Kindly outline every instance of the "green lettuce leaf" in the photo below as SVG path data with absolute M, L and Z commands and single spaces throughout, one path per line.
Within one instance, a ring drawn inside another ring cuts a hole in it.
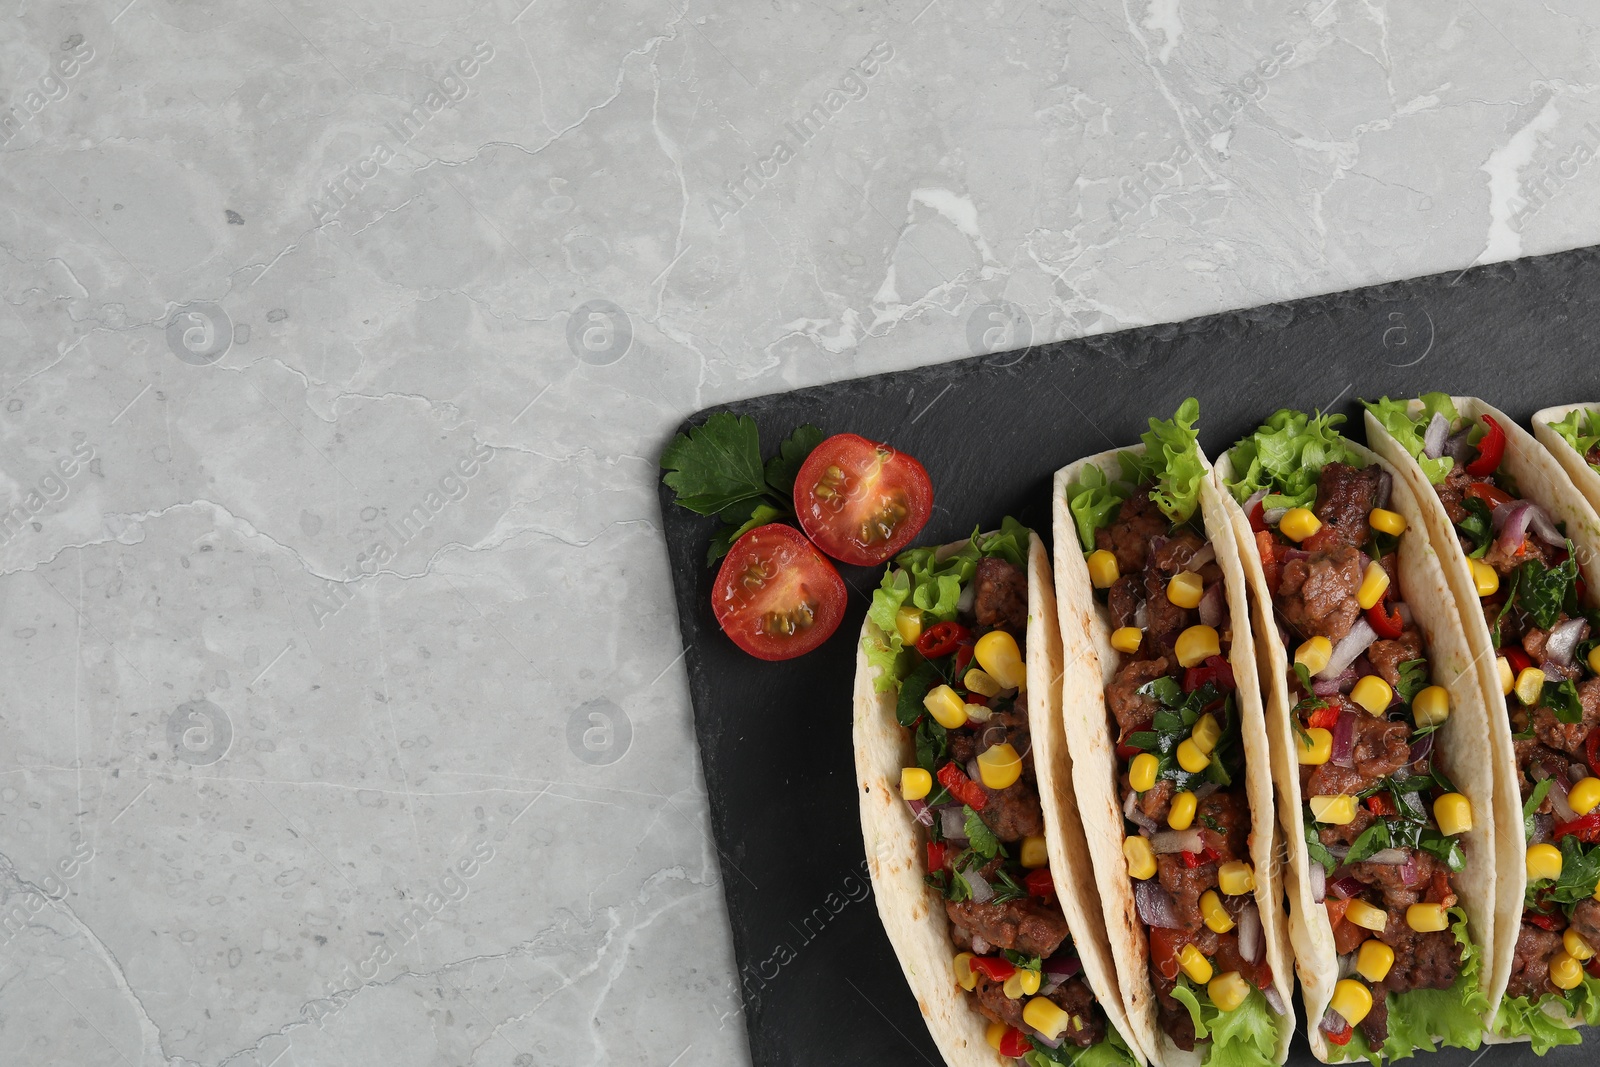
M 1600 409 L 1574 408 L 1564 419 L 1548 424 L 1582 456 L 1586 459 L 1588 453 L 1600 440 Z M 1590 463 L 1591 468 L 1600 473 L 1600 465 Z
M 1462 909 L 1453 907 L 1451 931 L 1463 949 L 1463 963 L 1454 985 L 1446 990 L 1417 989 L 1389 996 L 1389 1037 L 1380 1050 L 1371 1050 L 1358 1026 L 1347 1046 L 1328 1045 L 1332 1061 L 1351 1061 L 1365 1058 L 1377 1066 L 1384 1059 L 1395 1060 L 1411 1057 L 1418 1051 L 1436 1051 L 1435 1041 L 1445 1046 L 1477 1050 L 1481 1045 L 1483 1033 L 1482 1015 L 1488 1010 L 1488 1001 L 1482 987 L 1482 950 L 1472 942 L 1467 930 L 1467 917 Z
M 1432 484 L 1440 484 L 1454 466 L 1454 460 L 1448 456 L 1430 459 L 1423 455 L 1425 432 L 1435 413 L 1440 413 L 1450 422 L 1452 431 L 1458 430 L 1459 415 L 1449 395 L 1441 392 L 1432 392 L 1421 395 L 1422 411 L 1414 418 L 1408 413 L 1409 401 L 1405 399 L 1393 400 L 1385 396 L 1377 402 L 1363 401 L 1364 405 L 1390 434 L 1414 457 Z
M 1024 1055 L 1023 1062 L 1029 1067 L 1136 1067 L 1137 1062 L 1125 1040 L 1115 1028 L 1108 1025 L 1105 1039 L 1087 1049 L 1080 1049 L 1064 1041 L 1060 1049 L 1053 1049 L 1031 1038 L 1033 1049 Z
M 1204 468 L 1200 457 L 1194 425 L 1199 415 L 1198 399 L 1191 397 L 1182 402 L 1171 420 L 1149 419 L 1149 431 L 1140 437 L 1146 447 L 1142 457 L 1127 452 L 1118 457 L 1125 467 L 1139 471 L 1138 482 L 1154 482 L 1149 498 L 1175 525 L 1187 522 L 1197 508 L 1200 484 L 1204 477 Z
M 1128 487 L 1121 483 L 1112 483 L 1101 468 L 1093 464 L 1086 464 L 1075 479 L 1068 486 L 1066 492 L 1068 503 L 1081 544 L 1086 552 L 1095 548 L 1095 531 L 1113 521 L 1118 506 L 1128 494 Z
M 1198 1039 L 1209 1039 L 1210 1043 L 1203 1051 L 1202 1067 L 1270 1067 L 1274 1064 L 1280 1026 L 1284 1024 L 1284 1020 L 1272 1012 L 1261 990 L 1252 989 L 1244 1002 L 1231 1012 L 1223 1012 L 1210 1001 L 1209 996 L 1201 997 L 1185 979 L 1180 979 L 1170 994 L 1188 1009 Z
M 1258 490 L 1268 491 L 1262 503 L 1265 508 L 1309 507 L 1314 503 L 1319 475 L 1328 462 L 1361 463 L 1337 429 L 1345 421 L 1342 415 L 1307 414 L 1283 408 L 1267 419 L 1254 433 L 1238 442 L 1229 452 L 1233 475 L 1227 487 L 1242 505 Z
M 1542 1056 L 1551 1048 L 1581 1043 L 1581 1034 L 1547 1012 L 1547 1008 L 1577 1019 L 1587 1026 L 1600 1025 L 1600 980 L 1585 974 L 1581 985 L 1561 996 L 1547 993 L 1536 1000 L 1528 997 L 1503 997 L 1494 1021 L 1495 1033 L 1506 1038 L 1528 1038 L 1535 1053 Z
M 905 647 L 895 622 L 900 609 L 908 604 L 923 611 L 925 626 L 954 619 L 963 587 L 973 579 L 979 558 L 998 557 L 1024 568 L 1029 541 L 1029 530 L 1009 515 L 1005 517 L 999 530 L 986 536 L 975 530 L 969 542 L 944 559 L 937 559 L 937 547 L 914 548 L 901 553 L 886 571 L 875 593 L 867 615 L 882 632 L 884 640 L 864 636 L 861 643 L 870 664 L 881 669 L 874 683 L 877 692 L 885 692 L 897 686 L 914 669 L 914 656 Z

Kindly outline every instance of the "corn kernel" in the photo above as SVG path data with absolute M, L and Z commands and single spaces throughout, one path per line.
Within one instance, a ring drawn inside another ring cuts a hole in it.
M 1448 929 L 1449 923 L 1448 913 L 1441 903 L 1419 903 L 1408 906 L 1406 914 L 1406 922 L 1411 929 L 1419 933 L 1438 932 Z
M 1205 984 L 1210 981 L 1213 971 L 1211 963 L 1193 943 L 1184 946 L 1178 955 L 1177 960 L 1181 969 L 1196 984 Z
M 1005 630 L 994 630 L 979 637 L 974 648 L 974 658 L 980 667 L 1004 689 L 1018 688 L 1022 683 L 1025 673 L 1023 659 L 1015 638 Z
M 1035 996 L 1023 1008 L 1023 1021 L 1048 1039 L 1053 1040 L 1067 1028 L 1070 1018 L 1068 1012 L 1052 1002 L 1048 998 Z
M 1418 728 L 1424 728 L 1440 725 L 1447 721 L 1451 710 L 1448 690 L 1438 685 L 1430 685 L 1421 690 L 1413 699 L 1412 707 L 1413 717 Z
M 1002 986 L 1005 996 L 1013 1000 L 1021 1000 L 1025 994 L 1022 987 L 1022 979 L 1026 971 L 1018 969 L 1005 979 Z
M 1108 550 L 1098 549 L 1088 554 L 1087 565 L 1092 584 L 1097 588 L 1108 588 L 1120 578 L 1120 572 L 1115 555 Z
M 1046 841 L 1044 835 L 1029 835 L 1024 837 L 1021 845 L 1019 861 L 1024 868 L 1035 869 L 1047 866 L 1049 862 Z
M 1395 512 L 1375 507 L 1369 514 L 1369 525 L 1376 531 L 1396 536 L 1402 535 L 1407 527 L 1406 519 L 1401 515 Z
M 1390 585 L 1390 578 L 1386 570 L 1378 562 L 1374 561 L 1368 564 L 1357 594 L 1357 602 L 1363 610 L 1371 609 L 1380 601 Z
M 1359 927 L 1376 932 L 1381 932 L 1387 927 L 1388 915 L 1384 910 L 1358 898 L 1349 900 L 1345 914 L 1346 919 Z
M 1504 695 L 1509 695 L 1513 692 L 1515 681 L 1513 671 L 1506 657 L 1497 657 L 1497 671 L 1501 690 Z
M 1253 868 L 1247 861 L 1232 861 L 1222 864 L 1218 869 L 1219 889 L 1225 894 L 1231 896 L 1238 896 L 1252 893 L 1255 888 L 1255 882 Z
M 1206 713 L 1197 721 L 1192 729 L 1191 736 L 1197 747 L 1204 753 L 1209 755 L 1214 750 L 1221 735 L 1221 728 L 1213 714 Z
M 1350 795 L 1312 796 L 1309 802 L 1314 818 L 1318 822 L 1330 825 L 1345 825 L 1354 820 L 1356 807 L 1356 797 Z
M 1478 559 L 1468 559 L 1476 593 L 1481 598 L 1490 596 L 1497 592 L 1499 587 L 1499 576 L 1493 567 Z
M 1215 628 L 1202 624 L 1189 627 L 1180 634 L 1175 644 L 1175 653 L 1180 665 L 1186 668 L 1199 666 L 1207 657 L 1220 654 L 1220 636 Z
M 1583 966 L 1573 957 L 1565 952 L 1559 952 L 1549 962 L 1549 976 L 1552 984 L 1563 990 L 1576 988 L 1583 980 Z
M 1003 1040 L 1010 1028 L 1005 1022 L 990 1022 L 985 1029 L 985 1040 L 992 1048 L 998 1051 Z
M 1125 838 L 1123 849 L 1130 876 L 1137 880 L 1146 880 L 1157 874 L 1157 863 L 1152 849 L 1148 841 L 1141 836 L 1134 835 Z
M 919 767 L 902 768 L 900 788 L 903 799 L 910 801 L 923 799 L 931 792 L 933 779 L 928 771 Z
M 1295 651 L 1294 662 L 1304 665 L 1310 675 L 1315 676 L 1325 669 L 1331 656 L 1332 646 L 1330 640 L 1324 636 L 1314 636 L 1302 643 Z
M 979 775 L 984 785 L 990 789 L 997 790 L 1005 789 L 1012 785 L 1020 778 L 1022 770 L 1021 756 L 1011 743 L 1000 743 L 991 746 L 977 756 Z
M 1181 768 L 1190 773 L 1198 773 L 1205 770 L 1209 766 L 1210 758 L 1192 739 L 1186 739 L 1178 745 L 1176 753 L 1178 762 Z
M 1173 796 L 1167 820 L 1169 827 L 1174 830 L 1185 830 L 1189 828 L 1193 821 L 1197 808 L 1197 799 L 1194 793 L 1189 791 L 1182 791 Z
M 1249 994 L 1251 987 L 1237 971 L 1230 971 L 1211 980 L 1207 987 L 1208 994 L 1214 1006 L 1223 1012 L 1230 1012 L 1242 1005 Z
M 981 669 L 975 667 L 968 670 L 962 678 L 962 684 L 968 691 L 988 698 L 992 698 L 1002 693 L 1004 689 L 993 677 Z
M 1169 602 L 1181 608 L 1188 609 L 1196 608 L 1199 604 L 1204 592 L 1203 580 L 1197 572 L 1185 571 L 1174 576 L 1169 582 L 1165 593 Z
M 1041 982 L 1041 972 L 1037 970 L 1024 970 L 1016 972 L 1021 979 L 1020 984 L 1023 994 L 1030 996 L 1038 992 Z
M 961 988 L 971 992 L 976 987 L 977 975 L 971 968 L 970 964 L 975 955 L 970 952 L 963 952 L 958 954 L 953 958 L 952 967 L 956 981 Z
M 940 725 L 948 729 L 957 729 L 964 725 L 968 718 L 966 705 L 949 685 L 939 685 L 928 692 L 924 699 L 924 707 Z
M 1135 792 L 1144 793 L 1154 786 L 1159 768 L 1159 759 L 1153 754 L 1145 752 L 1135 756 L 1131 762 L 1129 771 L 1130 785 Z
M 1545 843 L 1528 846 L 1525 859 L 1527 877 L 1530 881 L 1539 880 L 1553 880 L 1558 878 L 1562 870 L 1563 860 L 1561 851 L 1553 845 Z
M 1358 952 L 1355 971 L 1372 983 L 1380 982 L 1387 976 L 1395 960 L 1393 949 L 1382 941 L 1375 939 L 1370 939 L 1362 943 Z
M 1441 833 L 1448 836 L 1454 836 L 1471 830 L 1473 825 L 1473 811 L 1470 799 L 1459 793 L 1448 793 L 1440 796 L 1433 802 L 1433 811 Z
M 1200 902 L 1200 910 L 1206 926 L 1216 933 L 1226 933 L 1234 928 L 1235 922 L 1227 911 L 1215 890 L 1207 890 L 1202 896 Z
M 1138 627 L 1124 626 L 1114 631 L 1111 637 L 1111 645 L 1120 652 L 1130 654 L 1137 652 L 1142 642 L 1143 632 Z
M 1542 693 L 1542 689 L 1546 676 L 1540 668 L 1530 666 L 1522 670 L 1517 676 L 1514 690 L 1519 700 L 1525 705 L 1531 707 L 1537 704 Z
M 1591 650 L 1587 657 L 1587 664 L 1591 672 L 1600 676 L 1600 645 L 1597 646 Z
M 1296 542 L 1303 541 L 1317 532 L 1323 524 L 1308 508 L 1296 507 L 1288 510 L 1279 522 L 1279 531 L 1285 536 Z
M 1371 1011 L 1373 1000 L 1372 995 L 1367 986 L 1357 980 L 1346 978 L 1336 983 L 1330 1006 L 1336 1012 L 1352 1027 L 1360 1023 Z
M 904 645 L 913 646 L 923 632 L 922 611 L 914 606 L 907 605 L 900 608 L 896 614 L 895 625 Z
M 1600 805 L 1600 778 L 1590 776 L 1582 779 L 1573 785 L 1567 801 L 1577 815 L 1587 815 Z
M 1304 731 L 1303 735 L 1297 736 L 1297 746 L 1298 762 L 1303 765 L 1325 765 L 1331 758 L 1332 734 L 1326 728 L 1314 727 Z
M 1356 682 L 1350 693 L 1350 699 L 1375 716 L 1383 715 L 1393 700 L 1393 691 L 1390 685 L 1382 678 L 1376 675 L 1367 675 Z
M 1592 958 L 1595 954 L 1594 948 L 1573 928 L 1569 927 L 1563 935 L 1563 945 L 1567 954 L 1580 961 L 1585 961 Z

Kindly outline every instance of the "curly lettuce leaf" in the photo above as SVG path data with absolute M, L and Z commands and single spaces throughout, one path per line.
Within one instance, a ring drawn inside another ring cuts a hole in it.
M 1267 490 L 1262 504 L 1267 508 L 1310 507 L 1315 500 L 1318 479 L 1324 466 L 1334 461 L 1360 466 L 1359 460 L 1337 428 L 1345 421 L 1343 415 L 1300 412 L 1282 408 L 1267 419 L 1254 433 L 1238 442 L 1229 452 L 1232 475 L 1227 487 L 1242 505 L 1259 490 Z
M 1329 1045 L 1331 1061 L 1370 1060 L 1373 1064 L 1411 1057 L 1418 1051 L 1436 1051 L 1436 1040 L 1440 1045 L 1477 1050 L 1484 1034 L 1482 1017 L 1489 1007 L 1482 985 L 1482 951 L 1469 937 L 1465 911 L 1453 907 L 1451 931 L 1463 949 L 1463 962 L 1454 985 L 1445 990 L 1417 989 L 1389 996 L 1388 1039 L 1380 1049 L 1371 1050 L 1358 1026 L 1346 1046 Z
M 1033 1049 L 1024 1055 L 1023 1062 L 1029 1067 L 1136 1067 L 1137 1061 L 1125 1040 L 1115 1028 L 1108 1025 L 1105 1038 L 1088 1049 L 1081 1049 L 1064 1042 L 1060 1048 L 1054 1050 L 1032 1038 Z
M 1171 420 L 1149 419 L 1149 431 L 1140 436 L 1146 447 L 1142 456 L 1125 453 L 1119 456 L 1125 470 L 1132 468 L 1141 475 L 1135 481 L 1155 483 L 1149 498 L 1175 525 L 1187 522 L 1198 505 L 1199 487 L 1205 473 L 1199 452 L 1194 424 L 1199 416 L 1198 400 L 1191 397 L 1182 402 Z
M 1170 994 L 1188 1009 L 1198 1039 L 1210 1039 L 1203 1053 L 1202 1067 L 1270 1067 L 1275 1064 L 1279 1030 L 1284 1021 L 1271 1011 L 1261 990 L 1252 989 L 1244 1002 L 1231 1012 L 1222 1012 L 1207 997 L 1202 998 L 1185 980 L 1180 979 Z
M 1094 464 L 1085 464 L 1078 476 L 1066 488 L 1068 504 L 1080 542 L 1086 552 L 1095 548 L 1095 531 L 1113 521 L 1118 507 L 1128 494 L 1128 486 L 1111 482 L 1102 469 Z
M 1426 429 L 1435 413 L 1443 414 L 1454 431 L 1460 418 L 1450 396 L 1441 392 L 1431 392 L 1421 395 L 1422 410 L 1414 419 L 1409 413 L 1409 399 L 1392 400 L 1386 396 L 1376 402 L 1362 401 L 1364 405 L 1390 434 L 1415 458 L 1432 485 L 1441 483 L 1454 465 L 1454 460 L 1448 456 L 1431 459 L 1423 455 Z
M 1600 441 L 1600 409 L 1587 409 L 1581 408 L 1574 408 L 1565 418 L 1548 424 L 1582 456 L 1587 460 L 1588 454 Z M 1600 464 L 1590 462 L 1590 467 L 1600 473 Z
M 874 591 L 868 616 L 884 635 L 883 640 L 865 636 L 861 642 L 870 664 L 880 669 L 874 685 L 878 692 L 886 692 L 898 686 L 914 667 L 914 659 L 902 640 L 896 625 L 896 615 L 907 603 L 923 612 L 925 626 L 955 619 L 962 590 L 973 578 L 979 558 L 997 557 L 1023 568 L 1029 544 L 1029 530 L 1011 516 L 1005 516 L 999 530 L 986 536 L 976 530 L 967 544 L 941 560 L 936 547 L 913 548 L 902 552 L 885 572 L 878 589 Z

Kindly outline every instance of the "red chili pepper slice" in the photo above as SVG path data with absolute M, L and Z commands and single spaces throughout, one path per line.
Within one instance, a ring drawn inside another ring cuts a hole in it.
M 963 678 L 974 657 L 975 646 L 970 637 L 956 649 L 954 664 L 954 674 L 957 679 Z
M 1552 830 L 1552 839 L 1558 841 L 1567 836 L 1574 836 L 1582 843 L 1593 844 L 1600 840 L 1600 810 L 1570 821 L 1557 823 Z
M 1017 969 L 1014 964 L 1002 957 L 994 956 L 978 956 L 969 961 L 970 969 L 984 975 L 993 981 L 1003 982 L 1014 974 Z
M 1340 1030 L 1335 1032 L 1324 1030 L 1325 1037 L 1331 1044 L 1342 1046 L 1347 1045 L 1351 1039 L 1353 1034 L 1353 1029 L 1347 1021 Z
M 1401 636 L 1404 624 L 1397 607 L 1392 605 L 1389 598 L 1386 596 L 1366 611 L 1366 618 L 1381 639 L 1394 639 Z
M 1031 1043 L 1023 1032 L 1015 1028 L 1008 1028 L 1000 1042 L 998 1051 L 1004 1056 L 1012 1058 L 1021 1058 L 1034 1049 Z
M 1592 774 L 1600 776 L 1600 729 L 1590 731 L 1585 744 L 1587 762 Z
M 982 811 L 987 803 L 987 795 L 981 787 L 968 778 L 955 762 L 948 762 L 937 771 L 937 779 L 955 798 L 975 811 Z
M 1200 855 L 1202 862 L 1215 864 L 1221 862 L 1221 854 L 1210 846 L 1206 846 L 1202 851 Z
M 1124 743 L 1124 739 L 1132 733 L 1150 731 L 1152 719 L 1146 718 L 1134 724 L 1132 728 L 1124 731 L 1119 737 L 1115 752 L 1118 759 L 1124 761 L 1129 760 L 1144 750 Z
M 962 625 L 953 621 L 946 621 L 937 623 L 923 632 L 916 641 L 916 648 L 925 658 L 934 659 L 953 653 L 963 641 L 970 640 L 970 632 Z
M 1185 692 L 1193 692 L 1208 683 L 1213 683 L 1225 692 L 1237 688 L 1231 665 L 1227 659 L 1220 655 L 1207 657 L 1202 665 L 1185 669 L 1182 687 Z
M 967 693 L 964 697 L 964 702 L 968 704 L 979 705 L 986 707 L 990 706 L 990 699 L 976 693 Z
M 1470 483 L 1465 490 L 1465 495 L 1479 500 L 1487 505 L 1491 510 L 1500 504 L 1509 502 L 1514 499 L 1510 494 L 1489 483 Z
M 1055 899 L 1055 889 L 1052 876 L 1048 867 L 1033 869 L 1024 879 L 1024 885 L 1030 895 L 1050 902 Z
M 1483 477 L 1493 474 L 1500 464 L 1506 445 L 1506 436 L 1503 430 L 1492 416 L 1486 414 L 1480 417 L 1488 427 L 1488 431 L 1478 444 L 1479 456 L 1465 467 L 1466 473 L 1476 477 Z
M 1530 911 L 1525 911 L 1523 917 L 1524 921 L 1547 931 L 1557 931 L 1560 927 L 1560 922 L 1556 916 Z
M 1203 861 L 1201 853 L 1186 851 L 1180 853 L 1183 862 L 1186 868 L 1192 869 L 1201 865 Z
M 1509 646 L 1502 649 L 1502 653 L 1507 659 L 1514 677 L 1520 674 L 1522 670 L 1532 666 L 1532 660 L 1523 649 L 1513 646 Z
M 1332 729 L 1337 723 L 1340 713 L 1339 706 L 1331 705 L 1314 711 L 1307 717 L 1307 728 L 1313 728 Z
M 1258 500 L 1249 513 L 1249 521 L 1252 530 L 1258 533 L 1269 530 L 1264 518 L 1264 497 L 1263 500 Z
M 947 843 L 929 841 L 927 845 L 927 869 L 931 873 L 944 869 L 949 847 Z

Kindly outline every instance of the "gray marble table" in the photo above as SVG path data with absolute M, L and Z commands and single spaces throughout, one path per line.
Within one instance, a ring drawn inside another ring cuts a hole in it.
M 1427 4 L 905 0 L 765 4 L 526 0 L 476 4 L 106 1 L 11 4 L 0 28 L 0 726 L 0 1060 L 7 1064 L 406 1067 L 744 1063 L 748 1057 L 660 535 L 655 457 L 674 425 L 698 407 L 743 396 L 1600 242 L 1598 14 L 1580 2 Z

